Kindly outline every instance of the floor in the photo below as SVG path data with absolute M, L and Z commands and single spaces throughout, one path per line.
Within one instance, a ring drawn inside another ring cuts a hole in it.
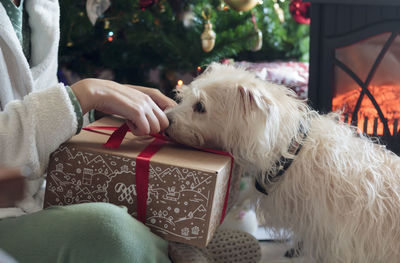
M 283 242 L 279 242 L 273 241 L 274 237 L 269 235 L 264 228 L 259 228 L 254 235 L 260 242 L 262 256 L 260 262 L 261 263 L 289 263 L 293 261 L 291 259 L 284 256 L 287 250 L 291 248 L 290 244 Z
M 260 262 L 261 263 L 289 263 L 293 261 L 289 258 L 284 257 L 285 252 L 290 248 L 287 244 L 283 243 L 271 242 L 266 242 L 260 241 L 261 250 L 262 256 Z

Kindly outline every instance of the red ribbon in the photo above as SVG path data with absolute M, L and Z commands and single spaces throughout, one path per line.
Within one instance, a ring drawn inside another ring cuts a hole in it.
M 119 127 L 111 126 L 90 126 L 84 127 L 81 129 L 88 131 L 110 136 L 106 143 L 102 146 L 109 148 L 118 148 L 121 144 L 127 132 L 130 130 L 126 122 L 123 125 Z M 106 130 L 113 131 L 112 135 L 103 132 L 97 131 L 99 130 Z
M 146 212 L 148 193 L 148 180 L 150 160 L 162 147 L 169 140 L 160 134 L 153 134 L 154 140 L 147 146 L 142 151 L 136 158 L 136 179 L 137 201 L 137 219 L 145 224 L 146 216 Z M 110 136 L 104 146 L 108 148 L 118 148 L 121 144 L 126 134 L 130 130 L 126 123 L 120 127 L 110 126 L 89 126 L 82 128 L 84 130 Z M 228 156 L 231 158 L 230 174 L 229 174 L 227 190 L 225 196 L 223 209 L 220 221 L 220 225 L 225 218 L 232 174 L 234 162 L 233 156 L 229 153 L 207 148 L 195 148 L 203 151 Z M 97 130 L 105 130 L 114 131 L 111 135 Z
M 137 219 L 145 224 L 146 216 L 146 211 L 148 195 L 149 173 L 150 160 L 153 155 L 159 151 L 166 141 L 162 140 L 156 137 L 136 158 L 136 179 L 137 201 Z

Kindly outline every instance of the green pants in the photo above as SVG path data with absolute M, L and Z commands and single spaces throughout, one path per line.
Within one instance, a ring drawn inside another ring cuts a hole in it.
M 101 203 L 91 203 L 60 207 L 52 207 L 39 212 L 15 218 L 0 219 L 0 247 L 19 262 L 40 263 L 50 262 L 52 263 L 65 262 L 77 263 L 81 262 L 130 263 L 142 263 L 153 262 L 157 263 L 170 262 L 168 256 L 168 243 L 150 232 L 148 228 L 129 215 L 125 209 L 111 204 Z

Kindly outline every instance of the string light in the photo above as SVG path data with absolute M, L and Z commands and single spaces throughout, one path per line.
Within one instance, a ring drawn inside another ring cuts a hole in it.
M 182 80 L 178 80 L 177 82 L 177 86 L 180 87 L 183 85 L 183 81 Z
M 108 37 L 107 38 L 108 42 L 112 42 L 114 39 L 114 35 L 113 31 L 109 31 L 107 35 Z
M 199 72 L 202 70 L 201 66 L 198 66 L 197 69 L 198 73 Z

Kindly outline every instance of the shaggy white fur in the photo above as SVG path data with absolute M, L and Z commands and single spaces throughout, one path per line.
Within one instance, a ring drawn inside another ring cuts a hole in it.
M 338 121 L 339 114 L 320 115 L 309 108 L 305 102 L 297 99 L 294 93 L 285 87 L 265 82 L 246 70 L 232 66 L 213 64 L 188 86 L 184 86 L 177 92 L 182 102 L 166 114 L 172 123 L 167 131 L 168 135 L 180 142 L 191 145 L 217 148 L 232 153 L 236 162 L 246 168 L 258 169 L 259 175 L 257 179 L 270 195 L 258 195 L 256 200 L 257 212 L 267 226 L 275 228 L 279 234 L 282 228 L 286 229 L 293 241 L 302 243 L 302 262 L 367 263 L 394 263 L 400 261 L 400 158 L 396 155 L 362 135 L 358 134 L 356 129 Z M 271 182 L 266 178 L 265 173 L 277 171 L 276 162 L 282 156 L 295 159 L 290 167 L 277 182 Z M 288 150 L 292 140 L 303 142 L 299 132 L 300 124 L 308 130 L 308 134 L 298 155 L 294 157 Z

